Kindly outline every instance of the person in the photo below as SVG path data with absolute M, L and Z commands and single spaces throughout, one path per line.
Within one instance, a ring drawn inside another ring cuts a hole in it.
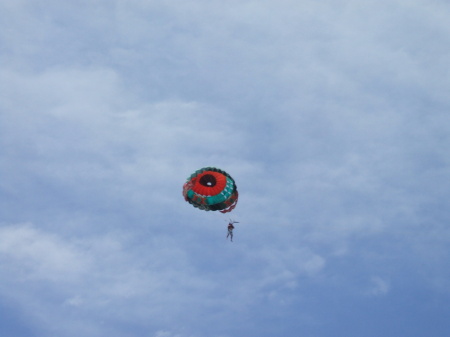
M 232 243 L 233 240 L 233 231 L 234 227 L 233 225 L 234 223 L 238 223 L 239 222 L 232 221 L 230 220 L 228 224 L 228 233 L 226 237 L 228 239 L 229 236 Z

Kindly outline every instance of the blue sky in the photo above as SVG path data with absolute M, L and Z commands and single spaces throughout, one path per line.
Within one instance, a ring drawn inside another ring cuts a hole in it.
M 0 330 L 2 336 L 183 337 L 352 337 L 445 336 L 450 334 L 450 210 L 447 203 L 450 197 L 450 3 L 438 0 L 382 1 L 292 1 L 121 0 L 63 1 L 0 0 Z M 234 243 L 225 240 L 227 214 L 200 211 L 185 202 L 181 194 L 183 182 L 193 171 L 206 166 L 216 166 L 233 175 L 241 197 L 231 216 L 237 221 Z

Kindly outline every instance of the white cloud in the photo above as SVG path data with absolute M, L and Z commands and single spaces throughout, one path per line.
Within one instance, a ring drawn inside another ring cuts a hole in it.
M 246 257 L 244 261 L 235 260 L 234 265 L 240 269 L 230 274 L 230 266 L 213 275 L 204 267 L 199 268 L 195 257 L 179 239 L 159 236 L 140 244 L 137 236 L 120 233 L 106 233 L 102 236 L 78 238 L 67 238 L 38 229 L 33 224 L 23 225 L 13 225 L 1 228 L 0 250 L 3 269 L 9 275 L 1 290 L 29 310 L 41 305 L 41 313 L 35 317 L 42 326 L 49 324 L 46 315 L 60 307 L 62 316 L 67 311 L 86 312 L 97 312 L 97 319 L 106 320 L 115 317 L 120 320 L 137 321 L 145 318 L 149 327 L 161 322 L 169 323 L 178 315 L 189 307 L 188 316 L 194 316 L 209 307 L 224 313 L 232 308 L 237 312 L 243 312 L 266 296 L 276 303 L 289 302 L 290 294 L 296 290 L 298 280 L 303 277 L 313 277 L 324 268 L 324 258 L 302 249 L 254 251 L 249 255 L 239 248 L 238 256 Z M 261 260 L 260 270 L 251 272 L 255 260 Z M 60 327 L 70 323 L 60 317 Z M 207 248 L 211 253 L 218 254 L 217 248 Z M 39 289 L 40 295 L 33 294 L 32 289 Z M 44 300 L 49 296 L 54 298 L 51 303 Z M 20 283 L 12 282 L 17 276 L 21 279 Z M 214 263 L 213 254 L 209 263 Z M 33 302 L 28 306 L 24 305 L 28 301 Z M 225 299 L 222 293 L 229 294 Z
M 72 310 L 90 312 L 101 310 L 100 319 L 112 319 L 139 320 L 146 316 L 150 325 L 155 324 L 160 313 L 170 318 L 170 307 L 177 304 L 182 305 L 208 288 L 209 281 L 200 279 L 191 269 L 183 251 L 177 248 L 169 241 L 160 240 L 147 243 L 150 247 L 144 250 L 131 248 L 127 242 L 126 235 L 108 235 L 82 240 L 68 239 L 36 229 L 33 225 L 15 225 L 1 228 L 0 235 L 0 259 L 6 277 L 1 288 L 2 294 L 19 303 L 25 311 L 32 310 L 36 307 L 41 307 L 36 319 L 44 326 L 49 323 L 47 318 L 50 313 L 60 316 L 58 326 L 62 327 L 70 323 L 62 316 Z M 54 299 L 49 302 L 44 299 L 49 296 Z M 54 312 L 59 306 L 60 314 Z M 134 318 L 127 316 L 132 311 Z
M 367 295 L 372 296 L 382 296 L 386 295 L 390 292 L 391 288 L 390 282 L 387 280 L 378 276 L 371 277 L 369 289 L 366 291 Z
M 10 271 L 18 277 L 26 279 L 39 279 L 48 280 L 56 282 L 69 282 L 74 281 L 88 271 L 89 265 L 89 259 L 80 252 L 72 245 L 67 245 L 65 242 L 54 235 L 42 233 L 34 228 L 30 225 L 13 226 L 0 228 L 0 251 L 4 265 L 11 269 Z
M 187 335 L 177 334 L 179 333 L 174 333 L 170 331 L 166 330 L 158 330 L 154 336 L 155 337 L 188 337 Z

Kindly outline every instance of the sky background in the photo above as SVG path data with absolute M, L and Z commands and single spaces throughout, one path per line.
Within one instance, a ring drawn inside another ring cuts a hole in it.
M 224 0 L 68 0 L 0 0 L 0 335 L 7 337 L 299 337 L 422 337 L 450 335 L 450 23 L 450 2 L 443 0 L 320 0 Z M 217 166 L 235 178 L 241 199 L 231 215 L 197 210 L 182 199 L 182 185 L 190 174 L 204 166 Z M 238 222 L 233 243 L 226 240 L 226 222 L 230 216 Z

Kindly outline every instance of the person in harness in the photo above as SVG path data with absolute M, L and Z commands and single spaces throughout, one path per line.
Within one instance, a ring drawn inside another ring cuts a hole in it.
M 232 243 L 233 240 L 233 231 L 234 227 L 233 224 L 236 223 L 240 223 L 235 221 L 230 220 L 228 224 L 228 233 L 226 237 L 228 239 L 229 236 Z

